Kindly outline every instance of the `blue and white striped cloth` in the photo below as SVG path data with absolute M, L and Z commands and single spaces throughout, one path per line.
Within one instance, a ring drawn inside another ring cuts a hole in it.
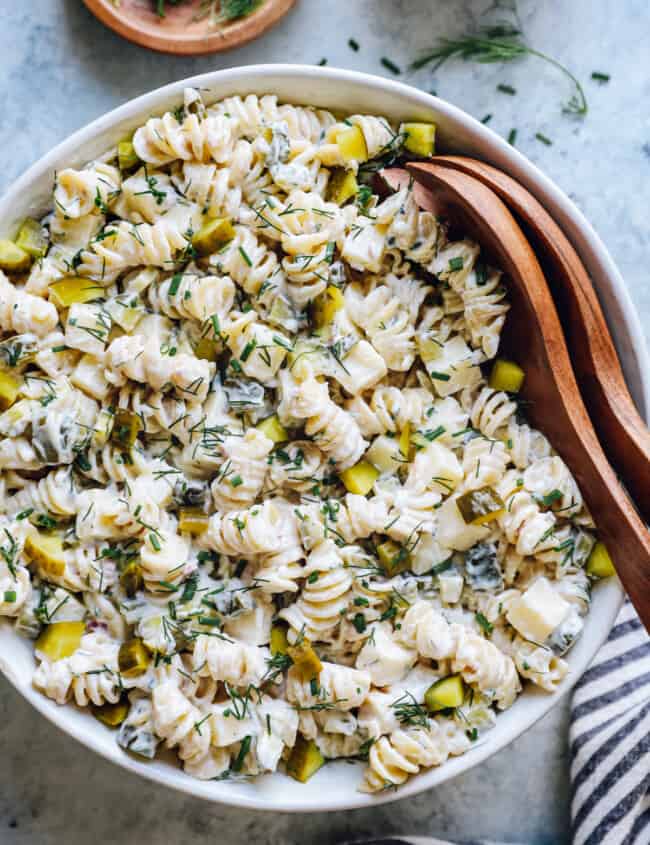
M 572 794 L 572 845 L 650 845 L 650 638 L 643 628 L 630 602 L 626 601 L 606 642 L 595 660 L 576 686 L 573 697 L 569 732 Z M 437 839 L 407 836 L 376 840 L 365 845 L 452 845 Z

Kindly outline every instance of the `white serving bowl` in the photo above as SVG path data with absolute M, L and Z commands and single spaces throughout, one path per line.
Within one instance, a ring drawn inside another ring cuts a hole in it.
M 81 166 L 113 145 L 151 116 L 181 104 L 185 86 L 199 87 L 208 103 L 233 94 L 277 94 L 280 100 L 344 111 L 385 115 L 397 124 L 403 119 L 433 121 L 437 124 L 439 150 L 473 156 L 495 165 L 517 179 L 539 199 L 566 232 L 583 259 L 599 295 L 633 396 L 646 419 L 650 405 L 650 372 L 640 325 L 621 277 L 600 239 L 571 201 L 529 161 L 485 126 L 451 104 L 397 82 L 350 71 L 308 66 L 264 65 L 217 71 L 174 83 L 127 103 L 78 131 L 29 169 L 0 200 L 0 237 L 12 234 L 19 219 L 44 212 L 49 207 L 55 171 L 66 166 Z M 31 688 L 34 665 L 31 642 L 16 636 L 8 624 L 0 624 L 0 669 L 21 694 L 46 717 L 77 740 L 121 766 L 157 782 L 206 799 L 247 808 L 299 812 L 334 810 L 368 806 L 419 793 L 476 766 L 524 732 L 557 703 L 560 697 L 580 677 L 607 636 L 622 601 L 622 589 L 615 578 L 595 587 L 593 602 L 582 637 L 570 653 L 570 674 L 554 695 L 528 689 L 510 710 L 498 716 L 496 727 L 464 755 L 410 779 L 404 786 L 372 796 L 358 792 L 362 767 L 341 761 L 327 765 L 303 786 L 278 773 L 246 783 L 201 781 L 189 777 L 168 761 L 144 761 L 123 751 L 115 742 L 115 733 L 73 706 L 60 707 Z

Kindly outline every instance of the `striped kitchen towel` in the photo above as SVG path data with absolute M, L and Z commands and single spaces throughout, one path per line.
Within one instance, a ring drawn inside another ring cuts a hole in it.
M 650 845 L 650 641 L 630 602 L 626 601 L 606 642 L 595 660 L 576 686 L 573 696 L 569 733 L 572 789 L 572 845 Z M 378 839 L 365 845 L 452 845 L 437 839 L 407 836 Z
M 650 640 L 630 603 L 626 601 L 606 643 L 591 666 L 579 681 L 574 692 L 569 734 L 571 762 L 572 802 L 572 829 L 574 845 L 648 845 L 650 841 Z

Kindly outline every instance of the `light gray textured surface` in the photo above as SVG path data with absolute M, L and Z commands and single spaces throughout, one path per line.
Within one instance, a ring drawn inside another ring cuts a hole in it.
M 529 845 L 558 845 L 568 841 L 568 789 L 566 735 L 567 703 L 563 703 L 525 736 L 482 767 L 422 796 L 372 810 L 303 817 L 254 813 L 210 805 L 145 782 L 101 760 L 44 722 L 0 677 L 0 844 L 79 845 L 90 841 L 108 845 L 159 845 L 190 840 L 195 843 L 328 845 L 361 836 L 403 832 L 436 834 L 462 842 L 482 838 Z M 183 60 L 150 53 L 118 39 L 90 16 L 80 0 L 0 0 L 0 147 L 3 151 L 0 190 L 58 141 L 96 116 L 136 95 L 172 80 L 216 68 L 270 61 L 317 63 L 324 56 L 330 64 L 388 75 L 379 60 L 385 55 L 403 68 L 439 35 L 456 34 L 470 24 L 490 1 L 454 0 L 306 0 L 274 31 L 246 48 L 219 56 Z M 547 0 L 543 3 L 521 0 L 521 15 L 531 43 L 567 62 L 585 83 L 591 111 L 582 123 L 562 116 L 559 102 L 570 93 L 564 78 L 534 58 L 511 67 L 448 65 L 434 76 L 424 70 L 409 80 L 458 104 L 478 117 L 493 112 L 491 127 L 505 135 L 517 127 L 517 145 L 567 191 L 595 225 L 623 272 L 646 328 L 650 317 L 650 287 L 646 283 L 649 239 L 647 200 L 650 177 L 650 127 L 646 106 L 650 89 L 646 35 L 650 21 L 650 7 L 646 0 Z M 588 78 L 594 69 L 611 73 L 611 82 L 601 87 Z M 498 83 L 512 84 L 519 92 L 513 97 L 495 91 Z M 534 138 L 538 131 L 554 140 L 548 148 Z M 357 54 L 346 45 L 352 35 L 362 47 Z

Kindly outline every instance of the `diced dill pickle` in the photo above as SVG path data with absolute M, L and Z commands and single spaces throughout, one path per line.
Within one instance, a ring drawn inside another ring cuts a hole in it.
M 328 184 L 328 198 L 340 206 L 356 195 L 359 188 L 354 172 L 343 168 L 335 168 Z
M 294 779 L 302 783 L 306 783 L 325 763 L 325 759 L 319 749 L 314 740 L 307 740 L 302 735 L 298 735 L 286 765 L 287 774 Z
M 277 415 L 274 414 L 258 423 L 256 427 L 260 431 L 268 438 L 277 444 L 278 443 L 286 442 L 289 438 L 288 433 L 280 421 Z
M 287 652 L 300 674 L 303 681 L 310 681 L 318 676 L 322 669 L 322 664 L 318 656 L 308 641 L 304 639 L 297 645 L 287 647 Z
M 336 140 L 340 154 L 344 161 L 354 161 L 365 162 L 368 158 L 368 150 L 363 132 L 357 124 L 353 126 L 337 133 Z
M 121 700 L 115 703 L 106 703 L 100 706 L 93 706 L 92 709 L 93 716 L 101 722 L 109 727 L 117 727 L 123 723 L 129 711 L 129 703 L 125 700 Z
M 283 625 L 277 623 L 272 625 L 270 636 L 270 648 L 272 656 L 279 654 L 288 654 L 287 628 Z
M 505 506 L 503 501 L 493 488 L 486 486 L 481 488 L 467 492 L 457 499 L 457 506 L 466 524 L 483 525 L 495 519 L 504 513 Z
M 10 240 L 0 239 L 0 269 L 12 273 L 22 272 L 28 270 L 31 264 L 31 256 L 23 249 Z
M 121 171 L 127 171 L 136 167 L 140 161 L 135 151 L 133 143 L 129 140 L 125 140 L 118 143 L 118 163 Z
M 21 226 L 15 241 L 16 245 L 35 259 L 43 257 L 47 250 L 48 244 L 48 240 L 40 223 L 32 218 L 27 218 Z
M 592 550 L 587 561 L 586 568 L 587 575 L 597 578 L 604 578 L 617 574 L 610 555 L 605 545 L 602 541 L 597 541 Z
M 411 451 L 411 428 L 410 423 L 407 422 L 401 432 L 399 439 L 399 448 L 403 457 L 408 459 Z
M 206 256 L 217 252 L 229 243 L 235 236 L 235 230 L 230 220 L 226 218 L 215 218 L 207 221 L 201 227 L 192 237 L 192 245 L 199 256 Z
M 49 298 L 58 308 L 67 308 L 74 304 L 83 304 L 99 298 L 103 295 L 104 289 L 94 281 L 80 276 L 68 276 L 49 285 Z
M 35 650 L 52 662 L 68 657 L 76 651 L 80 644 L 81 639 L 85 631 L 85 621 L 68 621 L 53 623 L 46 627 L 35 642 Z
M 435 712 L 451 708 L 456 708 L 462 706 L 464 699 L 465 691 L 462 677 L 459 675 L 453 675 L 433 683 L 426 692 L 424 697 L 425 705 L 430 712 Z
M 523 384 L 525 376 L 524 370 L 517 363 L 498 357 L 495 361 L 490 374 L 488 383 L 490 388 L 494 390 L 515 393 L 519 392 Z
M 150 652 L 142 641 L 136 638 L 125 642 L 121 644 L 118 654 L 118 665 L 120 673 L 128 678 L 132 677 L 136 677 L 145 673 L 150 663 Z
M 19 393 L 22 381 L 12 374 L 4 370 L 0 370 L 0 410 L 4 411 L 11 407 L 15 402 Z
M 209 522 L 209 517 L 204 511 L 198 508 L 182 508 L 179 512 L 179 528 L 181 532 L 185 532 L 196 536 L 201 534 L 207 530 Z
M 377 546 L 377 553 L 379 560 L 387 575 L 391 576 L 409 569 L 411 564 L 411 557 L 407 549 L 392 540 L 388 540 Z
M 423 157 L 429 157 L 433 156 L 435 149 L 435 143 L 436 125 L 428 123 L 409 122 L 401 124 L 400 132 L 406 136 L 403 145 L 404 149 L 415 155 Z
M 39 567 L 46 575 L 61 576 L 65 571 L 66 564 L 63 549 L 63 542 L 61 536 L 40 534 L 29 535 L 25 541 L 24 548 L 25 555 Z
M 333 285 L 329 285 L 325 290 L 315 298 L 312 307 L 312 321 L 316 329 L 321 329 L 332 323 L 336 313 L 344 307 L 344 298 L 341 289 Z
M 365 495 L 371 490 L 373 485 L 380 474 L 377 468 L 367 461 L 361 460 L 355 465 L 341 472 L 340 477 L 347 490 L 354 494 Z
M 425 335 L 423 336 L 418 336 L 417 340 L 418 352 L 421 358 L 424 363 L 429 363 L 440 357 L 442 347 L 441 343 L 430 336 Z
M 212 362 L 216 362 L 218 355 L 218 347 L 214 337 L 205 336 L 200 339 L 194 350 L 195 357 Z
M 138 591 L 142 589 L 144 585 L 141 565 L 135 561 L 130 561 L 120 574 L 120 584 L 128 597 L 133 598 Z
M 141 418 L 132 411 L 118 409 L 115 414 L 115 418 L 111 436 L 112 442 L 125 449 L 131 449 L 135 443 L 138 435 L 143 427 Z

